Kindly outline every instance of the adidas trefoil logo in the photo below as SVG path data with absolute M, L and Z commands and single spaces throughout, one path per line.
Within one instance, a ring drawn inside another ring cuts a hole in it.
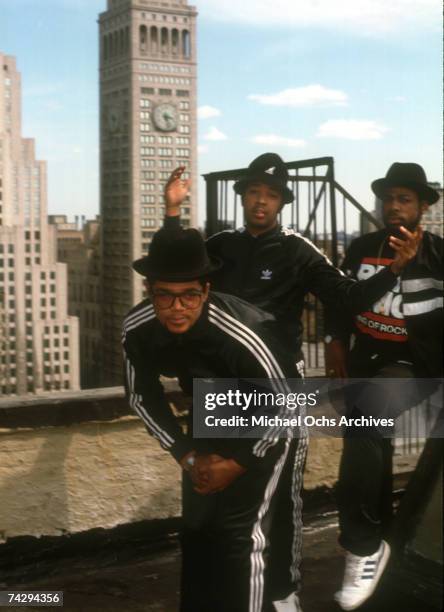
M 272 276 L 272 271 L 268 269 L 266 269 L 262 271 L 261 276 L 261 280 L 271 280 Z

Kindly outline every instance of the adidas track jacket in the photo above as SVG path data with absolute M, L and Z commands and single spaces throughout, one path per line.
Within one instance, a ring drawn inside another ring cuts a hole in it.
M 275 322 L 272 316 L 235 297 L 212 292 L 197 323 L 186 334 L 172 334 L 157 321 L 151 301 L 145 300 L 132 309 L 124 321 L 123 342 L 127 392 L 131 406 L 144 422 L 149 432 L 178 460 L 200 445 L 203 451 L 208 451 L 208 445 L 218 444 L 219 448 L 212 447 L 211 451 L 232 457 L 245 466 L 252 465 L 265 455 L 267 448 L 275 443 L 269 440 L 195 440 L 188 434 L 183 433 L 170 409 L 160 380 L 160 376 L 177 377 L 183 392 L 192 396 L 193 378 L 265 378 L 273 380 L 279 392 L 286 392 L 285 379 L 299 377 L 290 355 L 277 343 L 274 331 Z M 189 415 L 189 430 L 192 423 L 192 414 Z
M 334 311 L 357 314 L 379 299 L 396 284 L 397 278 L 388 267 L 372 278 L 359 283 L 340 272 L 311 241 L 295 231 L 278 226 L 258 236 L 253 236 L 244 228 L 224 231 L 210 237 L 206 243 L 209 254 L 221 258 L 224 265 L 211 279 L 212 289 L 237 296 L 274 315 L 277 322 L 276 328 L 280 341 L 297 359 L 301 359 L 301 352 L 303 325 L 301 321 L 306 293 L 311 292 Z M 180 216 L 165 218 L 165 228 L 180 227 Z

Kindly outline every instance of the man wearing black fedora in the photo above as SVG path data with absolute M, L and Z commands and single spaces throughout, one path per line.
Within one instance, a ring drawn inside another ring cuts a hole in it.
M 414 378 L 439 378 L 443 376 L 442 359 L 443 303 L 442 238 L 420 229 L 421 215 L 439 199 L 439 193 L 429 186 L 424 169 L 416 163 L 396 163 L 390 167 L 385 177 L 372 182 L 372 191 L 381 200 L 384 229 L 360 237 L 353 241 L 346 253 L 342 268 L 350 277 L 358 280 L 372 277 L 382 268 L 391 264 L 395 255 L 389 240 L 390 235 L 402 238 L 407 231 L 418 233 L 421 239 L 417 253 L 403 270 L 396 285 L 370 307 L 353 317 L 340 317 L 337 312 L 327 313 L 326 359 L 328 375 L 333 377 L 372 378 L 402 378 L 403 400 L 392 398 L 386 409 L 394 416 L 409 408 L 422 399 L 424 391 Z M 342 587 L 335 598 L 344 610 L 353 610 L 362 604 L 374 591 L 390 556 L 389 544 L 385 541 L 392 512 L 392 440 L 383 437 L 373 428 L 369 428 L 365 436 L 358 435 L 354 428 L 347 428 L 344 435 L 344 445 L 337 492 L 340 522 L 340 542 L 346 551 L 346 568 Z M 349 351 L 351 336 L 354 343 Z
M 292 357 L 302 374 L 304 365 L 302 351 L 302 317 L 305 295 L 310 291 L 336 310 L 361 311 L 381 297 L 397 283 L 397 276 L 415 252 L 418 237 L 407 230 L 405 242 L 394 236 L 389 240 L 397 254 L 393 263 L 374 277 L 362 283 L 356 283 L 337 270 L 313 243 L 294 231 L 281 227 L 278 222 L 278 215 L 284 205 L 294 200 L 294 195 L 287 185 L 289 177 L 287 168 L 280 156 L 274 153 L 265 153 L 256 158 L 234 184 L 235 193 L 240 194 L 246 226 L 236 230 L 220 232 L 207 240 L 208 252 L 224 261 L 224 266 L 215 274 L 213 285 L 216 289 L 238 296 L 272 314 L 276 317 L 278 339 Z M 279 515 L 286 518 L 273 524 L 271 541 L 270 582 L 275 593 L 276 610 L 292 610 L 290 601 L 300 585 L 299 567 L 302 547 L 300 536 L 302 523 L 300 490 L 308 440 L 300 439 L 295 466 L 288 465 L 278 490 Z M 182 180 L 183 166 L 173 172 L 165 188 L 166 219 L 165 227 L 180 227 L 180 206 L 189 192 L 189 181 Z M 287 607 L 277 601 L 289 599 Z M 293 523 L 293 533 L 289 532 L 288 526 Z
M 149 297 L 133 308 L 124 320 L 123 339 L 127 392 L 131 406 L 143 420 L 148 430 L 183 468 L 183 502 L 181 612 L 268 612 L 269 596 L 265 579 L 268 564 L 269 528 L 275 507 L 273 499 L 277 485 L 287 463 L 293 463 L 297 447 L 293 439 L 276 437 L 276 430 L 260 439 L 193 439 L 191 410 L 186 433 L 181 429 L 169 406 L 160 380 L 160 376 L 177 377 L 184 392 L 191 396 L 193 392 L 193 378 L 269 379 L 271 387 L 286 391 L 286 379 L 300 377 L 289 354 L 279 344 L 269 329 L 274 323 L 273 317 L 238 298 L 210 291 L 208 279 L 220 266 L 220 260 L 208 256 L 203 239 L 197 230 L 180 228 L 171 230 L 161 229 L 154 235 L 148 255 L 134 262 L 133 268 L 146 278 Z

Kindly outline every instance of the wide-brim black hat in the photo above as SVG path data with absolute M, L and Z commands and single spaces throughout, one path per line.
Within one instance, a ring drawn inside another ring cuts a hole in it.
M 381 199 L 388 188 L 397 187 L 405 187 L 411 189 L 417 193 L 420 199 L 427 201 L 430 205 L 436 202 L 440 199 L 440 194 L 428 184 L 427 178 L 424 170 L 420 164 L 395 162 L 390 167 L 385 177 L 376 180 L 371 183 L 371 187 L 374 194 Z
M 265 153 L 253 160 L 246 171 L 244 175 L 240 177 L 233 186 L 234 191 L 242 196 L 249 184 L 256 182 L 264 183 L 276 189 L 282 194 L 283 205 L 294 201 L 294 194 L 287 186 L 289 175 L 285 164 L 279 155 L 272 153 Z
M 222 262 L 217 258 L 208 255 L 203 238 L 197 230 L 180 228 L 172 230 L 163 228 L 155 233 L 151 242 L 148 255 L 133 262 L 132 266 L 135 271 L 149 279 L 171 282 L 185 282 L 199 279 L 210 275 L 222 266 Z

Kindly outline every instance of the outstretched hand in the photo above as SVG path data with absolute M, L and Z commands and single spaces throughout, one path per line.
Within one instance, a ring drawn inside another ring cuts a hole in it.
M 166 216 L 176 216 L 180 214 L 180 206 L 183 202 L 189 193 L 191 183 L 190 179 L 180 179 L 185 170 L 185 166 L 180 166 L 173 171 L 168 180 L 165 187 L 164 192 Z
M 389 245 L 395 252 L 395 258 L 391 265 L 391 269 L 394 274 L 399 275 L 404 268 L 416 255 L 423 236 L 423 231 L 421 227 L 419 227 L 413 232 L 408 231 L 405 227 L 401 226 L 400 231 L 404 237 L 400 238 L 391 235 L 389 239 Z

